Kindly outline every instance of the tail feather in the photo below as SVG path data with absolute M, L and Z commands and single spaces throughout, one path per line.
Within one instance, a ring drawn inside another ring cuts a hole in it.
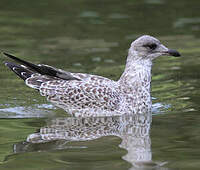
M 10 54 L 4 52 L 3 54 L 12 59 L 26 66 L 31 70 L 35 72 L 40 73 L 42 75 L 46 75 L 59 78 L 66 80 L 81 80 L 77 78 L 72 76 L 69 72 L 66 72 L 62 70 L 58 69 L 55 68 L 47 65 L 36 65 L 32 63 L 25 61 Z
M 44 74 L 39 66 L 31 63 L 23 60 L 12 55 L 4 52 L 3 54 L 12 59 L 26 66 L 35 71 L 39 73 Z
M 8 67 L 14 72 L 22 79 L 25 81 L 27 78 L 31 77 L 32 73 L 33 74 L 35 73 L 31 71 L 25 67 L 21 65 L 18 65 L 14 63 L 10 62 L 5 62 L 5 65 Z
M 53 78 L 49 76 L 39 74 L 32 71 L 31 71 L 24 66 L 22 65 L 18 65 L 14 63 L 9 62 L 5 62 L 5 65 L 8 67 L 22 79 L 25 81 L 26 85 L 27 85 L 32 88 L 37 89 L 39 89 L 42 83 L 49 81 L 58 80 L 57 78 Z
M 36 65 L 29 62 L 23 60 L 12 55 L 7 53 L 3 53 L 3 54 L 12 59 L 22 64 L 23 65 L 19 65 L 11 62 L 5 62 L 5 65 L 8 67 L 22 79 L 23 79 L 28 86 L 35 89 L 39 89 L 42 83 L 50 81 L 59 80 L 80 80 L 72 75 L 71 73 L 46 65 Z

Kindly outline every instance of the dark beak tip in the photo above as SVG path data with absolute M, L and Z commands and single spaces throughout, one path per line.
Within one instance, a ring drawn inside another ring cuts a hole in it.
M 172 56 L 176 57 L 181 57 L 181 54 L 179 53 L 177 53 Z
M 178 57 L 182 56 L 181 55 L 178 51 L 171 49 L 169 49 L 168 52 L 171 56 Z
M 176 57 L 181 57 L 181 55 L 177 50 L 176 53 L 173 55 Z

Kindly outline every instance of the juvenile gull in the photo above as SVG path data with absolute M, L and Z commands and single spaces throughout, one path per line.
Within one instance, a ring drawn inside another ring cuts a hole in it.
M 152 60 L 160 56 L 165 55 L 178 57 L 181 55 L 175 50 L 169 49 L 159 42 L 160 41 L 153 37 L 145 34 L 134 41 L 129 49 L 128 55 L 124 72 L 123 73 L 118 81 L 111 80 L 107 78 L 95 75 L 79 73 L 72 73 L 46 65 L 41 64 L 37 65 L 27 62 L 7 53 L 3 53 L 7 56 L 22 64 L 21 66 L 10 62 L 5 62 L 6 67 L 7 66 L 21 78 L 25 81 L 26 85 L 39 91 L 42 96 L 46 96 L 48 100 L 57 106 L 63 109 L 70 114 L 76 116 L 81 116 L 85 117 L 89 116 L 101 116 L 120 115 L 126 113 L 138 114 L 146 112 L 147 113 L 151 111 L 152 104 L 151 99 L 150 92 L 151 74 Z

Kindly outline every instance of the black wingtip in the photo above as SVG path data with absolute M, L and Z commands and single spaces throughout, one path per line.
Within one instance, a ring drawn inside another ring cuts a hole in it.
M 51 76 L 59 78 L 66 80 L 81 80 L 77 78 L 72 76 L 69 74 L 59 71 L 59 70 L 49 66 L 41 65 L 36 65 L 27 61 L 23 60 L 12 55 L 5 52 L 3 52 L 4 55 L 16 61 L 25 66 L 30 70 L 34 72 L 41 73 L 39 74 Z M 9 67 L 9 64 L 5 63 L 8 67 Z
M 4 55 L 10 58 L 23 64 L 27 63 L 25 62 L 27 61 L 22 60 L 19 58 L 15 57 L 15 56 L 5 52 L 3 52 Z
M 16 57 L 12 55 L 5 52 L 3 52 L 3 54 L 12 59 L 16 59 Z
M 6 65 L 4 66 L 8 66 L 8 62 L 2 62 Z
M 1 52 L 5 55 L 11 55 L 5 52 Z
M 13 55 L 9 54 L 5 52 L 3 52 L 3 54 L 12 59 L 30 68 L 31 69 L 35 70 L 37 72 L 42 74 L 41 71 L 42 71 L 40 67 L 34 64 L 29 62 L 16 57 Z
M 6 66 L 12 70 L 14 65 L 15 64 L 7 61 L 2 63 L 6 64 L 4 65 Z
M 10 62 L 7 62 L 7 61 L 3 63 L 15 73 L 22 79 L 25 81 L 27 78 L 32 77 L 30 76 L 34 73 L 32 72 L 26 68 L 23 67 L 14 63 Z

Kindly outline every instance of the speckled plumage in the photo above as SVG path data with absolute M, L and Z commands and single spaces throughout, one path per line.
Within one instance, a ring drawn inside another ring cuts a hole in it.
M 126 113 L 133 113 L 138 114 L 151 111 L 151 99 L 150 92 L 151 72 L 152 60 L 162 55 L 168 55 L 179 56 L 180 54 L 174 50 L 170 50 L 160 43 L 160 41 L 153 37 L 149 36 L 142 36 L 133 42 L 130 47 L 124 72 L 118 81 L 114 81 L 104 77 L 80 73 L 71 73 L 45 65 L 34 65 L 22 60 L 8 54 L 4 54 L 11 58 L 22 63 L 20 66 L 12 63 L 6 63 L 6 65 L 12 69 L 15 73 L 23 79 L 28 86 L 39 90 L 40 94 L 47 97 L 48 100 L 57 106 L 62 108 L 71 115 L 87 117 L 88 116 L 101 116 L 120 115 Z

